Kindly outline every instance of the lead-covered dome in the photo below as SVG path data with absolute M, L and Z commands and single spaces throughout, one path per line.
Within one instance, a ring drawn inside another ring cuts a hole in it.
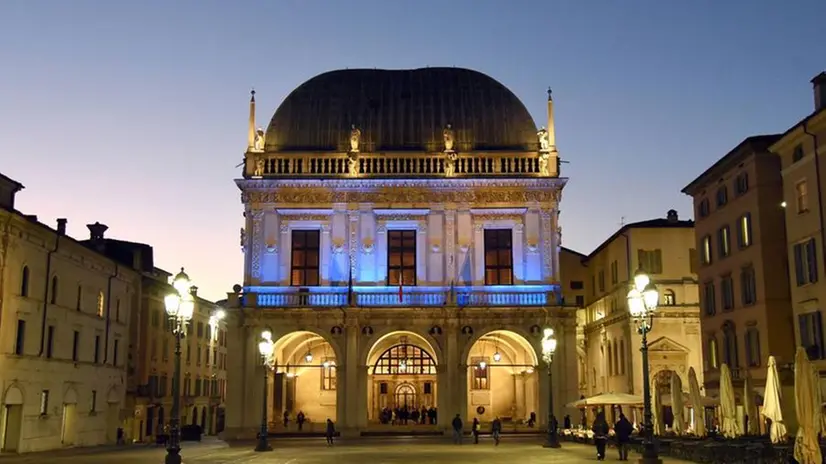
M 361 130 L 360 147 L 361 152 L 404 151 L 443 151 L 443 129 L 450 123 L 454 132 L 456 150 L 461 152 L 474 151 L 537 151 L 537 127 L 524 105 L 508 88 L 485 74 L 472 70 L 457 68 L 424 68 L 411 70 L 391 70 L 359 69 L 331 71 L 308 80 L 288 95 L 272 117 L 266 133 L 266 151 L 348 151 L 352 124 Z

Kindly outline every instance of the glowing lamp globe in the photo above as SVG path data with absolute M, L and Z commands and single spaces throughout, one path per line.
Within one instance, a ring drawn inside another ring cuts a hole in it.
M 182 295 L 189 292 L 191 286 L 191 282 L 188 275 L 184 272 L 184 268 L 182 267 L 180 272 L 174 277 L 172 286 L 177 290 L 180 295 Z
M 628 307 L 629 312 L 632 317 L 638 317 L 642 316 L 645 311 L 645 308 L 643 298 L 641 292 L 635 288 L 630 290 L 627 297 Z
M 645 287 L 642 293 L 642 298 L 645 304 L 646 308 L 650 311 L 655 310 L 658 304 L 659 295 L 657 290 L 654 284 L 650 283 Z
M 166 311 L 170 316 L 175 317 L 177 316 L 179 309 L 181 300 L 178 294 L 173 293 L 168 295 L 164 298 L 164 302 Z
M 501 353 L 498 352 L 498 351 L 493 354 L 493 358 L 494 362 L 500 362 L 501 360 Z

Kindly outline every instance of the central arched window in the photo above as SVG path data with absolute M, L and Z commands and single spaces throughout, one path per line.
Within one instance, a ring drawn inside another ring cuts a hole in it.
M 405 375 L 436 374 L 436 363 L 429 353 L 417 346 L 409 344 L 399 344 L 391 347 L 381 354 L 374 366 L 373 374 Z

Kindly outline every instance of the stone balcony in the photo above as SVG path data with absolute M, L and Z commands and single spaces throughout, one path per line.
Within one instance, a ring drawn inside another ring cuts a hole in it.
M 307 154 L 285 153 L 247 153 L 244 177 L 258 178 L 289 177 L 410 177 L 464 177 L 493 176 L 556 177 L 558 156 L 546 154 L 543 162 L 541 152 L 515 153 L 456 153 L 454 158 L 450 160 L 442 153 L 419 153 L 363 153 L 355 157 L 347 153 L 325 153 Z
M 513 286 L 473 286 L 451 287 L 447 286 L 405 287 L 388 286 L 370 287 L 363 286 L 345 287 L 251 287 L 241 295 L 230 294 L 228 299 L 231 307 L 234 299 L 241 305 L 247 307 L 338 307 L 347 306 L 370 307 L 437 307 L 442 306 L 477 307 L 537 307 L 561 305 L 558 285 L 515 285 Z

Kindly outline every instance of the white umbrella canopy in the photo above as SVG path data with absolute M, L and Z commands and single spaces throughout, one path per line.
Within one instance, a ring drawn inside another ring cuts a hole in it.
M 637 406 L 642 405 L 643 401 L 642 397 L 623 393 L 604 393 L 590 397 L 578 400 L 568 404 L 567 407 L 581 408 L 591 406 L 622 405 L 626 405 Z
M 705 418 L 705 410 L 702 401 L 696 372 L 692 366 L 689 370 L 689 386 L 691 403 L 694 413 L 694 431 L 697 436 L 702 437 L 706 437 Z
M 822 458 L 817 433 L 820 426 L 820 419 L 815 412 L 821 408 L 817 400 L 812 377 L 812 368 L 805 351 L 802 347 L 798 347 L 795 357 L 795 404 L 799 426 L 794 446 L 794 458 L 801 464 L 822 464 Z
M 819 370 L 812 364 L 812 374 L 813 390 L 815 397 L 815 404 L 821 406 L 815 408 L 814 413 L 816 418 L 814 422 L 816 433 L 819 435 L 826 432 L 826 415 L 823 414 L 822 397 L 822 392 L 820 385 Z
M 781 391 L 776 361 L 773 355 L 768 358 L 768 365 L 762 415 L 771 421 L 770 436 L 772 443 L 779 443 L 785 441 L 787 432 L 784 422 L 781 406 Z
M 671 396 L 673 419 L 672 429 L 675 434 L 682 435 L 684 426 L 684 419 L 683 415 L 684 409 L 681 378 L 676 374 L 671 375 Z
M 726 364 L 722 364 L 720 378 L 720 407 L 722 419 L 721 430 L 722 435 L 727 438 L 734 438 L 740 435 L 740 430 L 736 415 L 736 406 L 735 397 L 730 369 Z
M 658 389 L 654 388 L 654 394 L 652 394 L 652 414 L 653 430 L 656 435 L 663 435 L 665 430 L 664 424 L 661 417 L 662 413 L 662 402 L 661 395 Z
M 759 435 L 760 431 L 757 408 L 755 398 L 755 393 L 751 376 L 747 374 L 744 384 L 744 391 L 743 402 L 745 415 L 748 418 L 746 434 L 751 435 Z

